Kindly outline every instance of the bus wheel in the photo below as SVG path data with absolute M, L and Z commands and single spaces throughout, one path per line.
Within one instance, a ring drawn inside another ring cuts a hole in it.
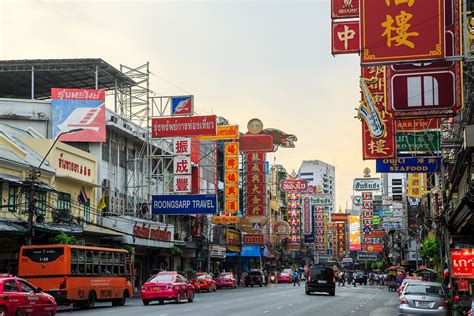
M 86 307 L 87 309 L 91 309 L 95 307 L 96 299 L 96 295 L 94 291 L 91 291 L 89 294 L 88 299 L 86 303 Z
M 124 306 L 126 302 L 126 298 L 128 297 L 128 291 L 124 291 L 123 296 L 123 297 L 118 299 L 114 299 L 112 302 L 112 306 Z

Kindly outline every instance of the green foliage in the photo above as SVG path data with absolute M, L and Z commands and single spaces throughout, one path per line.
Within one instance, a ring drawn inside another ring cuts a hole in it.
M 438 237 L 434 234 L 430 234 L 425 237 L 421 246 L 420 252 L 423 257 L 432 261 L 433 265 L 433 267 L 438 268 L 440 267 L 440 243 Z
M 183 274 L 184 272 L 184 274 L 188 279 L 194 276 L 197 272 L 197 271 L 192 268 L 187 268 L 189 269 L 184 270 Z
M 67 234 L 63 232 L 61 232 L 53 238 L 52 241 L 54 244 L 71 245 L 79 245 L 79 240 L 73 235 Z
M 169 250 L 171 255 L 175 257 L 180 256 L 182 255 L 183 251 L 182 249 L 176 246 L 174 246 Z

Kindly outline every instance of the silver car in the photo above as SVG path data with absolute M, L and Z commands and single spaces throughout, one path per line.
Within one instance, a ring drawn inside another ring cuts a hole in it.
M 440 283 L 430 282 L 408 282 L 401 294 L 400 297 L 399 315 L 449 315 L 449 304 L 445 294 Z

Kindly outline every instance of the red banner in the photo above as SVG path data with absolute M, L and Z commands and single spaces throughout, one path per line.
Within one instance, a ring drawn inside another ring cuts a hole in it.
M 458 250 L 451 250 L 451 268 L 452 272 L 451 276 L 454 278 L 470 278 L 470 279 L 474 278 L 474 268 L 473 264 L 474 256 L 474 249 L 460 249 Z
M 365 119 L 362 119 L 363 160 L 373 159 L 394 158 L 396 155 L 396 146 L 394 121 L 391 116 L 391 115 L 386 112 L 386 94 L 385 90 L 386 80 L 386 66 L 375 66 L 373 67 L 363 67 L 361 70 L 362 74 L 361 75 L 365 80 L 377 113 L 371 112 L 373 115 L 377 115 L 385 127 L 385 130 L 381 136 L 377 137 L 374 136 Z M 363 92 L 362 97 L 362 102 L 369 113 L 371 108 L 368 106 L 365 94 Z
M 174 137 L 185 136 L 215 135 L 216 135 L 216 115 L 211 115 L 209 116 L 176 117 L 164 118 L 152 118 L 152 138 Z
M 247 184 L 260 184 L 265 183 L 265 174 L 247 174 L 246 179 L 247 180 Z
M 409 61 L 431 60 L 445 57 L 445 27 L 444 0 L 361 0 L 360 8 L 361 24 L 361 55 L 362 63 L 375 63 Z
M 258 135 L 249 134 L 239 136 L 240 150 L 242 152 L 273 152 L 273 137 L 270 135 L 264 135 L 256 134 Z
M 246 170 L 248 174 L 253 173 L 251 174 L 258 173 L 265 173 L 265 164 L 263 163 L 248 163 L 246 166 Z
M 359 21 L 332 21 L 332 55 L 341 54 L 357 53 L 360 51 L 359 38 Z
M 259 163 L 257 162 L 264 163 L 265 161 L 265 153 L 263 152 L 254 152 L 246 155 L 246 161 L 250 163 Z
M 247 235 L 243 235 L 243 243 L 245 244 L 260 245 L 264 243 L 264 239 L 262 234 L 245 234 Z
M 359 17 L 359 0 L 331 0 L 331 18 L 334 19 L 357 18 Z

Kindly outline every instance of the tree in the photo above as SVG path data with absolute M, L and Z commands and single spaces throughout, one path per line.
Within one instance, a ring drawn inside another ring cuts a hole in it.
M 73 235 L 67 234 L 63 232 L 61 232 L 52 239 L 53 243 L 57 244 L 68 245 L 79 245 L 79 240 Z
M 435 234 L 431 233 L 425 237 L 421 246 L 420 253 L 424 258 L 428 259 L 433 263 L 433 267 L 437 268 L 439 270 L 441 262 L 440 257 L 440 243 L 438 238 Z

